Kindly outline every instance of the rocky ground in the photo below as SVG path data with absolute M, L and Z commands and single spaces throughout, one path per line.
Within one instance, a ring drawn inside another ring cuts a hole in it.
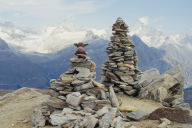
M 13 92 L 0 97 L 0 128 L 30 128 L 34 127 L 31 122 L 31 117 L 35 108 L 39 106 L 41 102 L 45 101 L 48 96 L 47 94 L 46 96 L 47 90 L 42 90 L 26 88 L 22 88 Z M 150 113 L 158 108 L 162 106 L 161 104 L 151 100 L 148 100 L 144 99 L 140 100 L 137 98 L 130 98 L 125 95 L 117 95 L 118 97 L 122 99 L 123 105 L 127 105 L 134 106 L 139 109 Z M 156 128 L 161 122 L 157 120 L 145 120 L 141 121 L 131 121 L 129 124 L 134 125 L 138 128 Z M 168 127 L 171 128 L 188 128 L 192 127 L 192 125 L 188 124 L 173 123 Z M 54 126 L 47 125 L 47 126 L 43 128 L 50 128 Z M 127 115 L 127 112 L 122 114 Z

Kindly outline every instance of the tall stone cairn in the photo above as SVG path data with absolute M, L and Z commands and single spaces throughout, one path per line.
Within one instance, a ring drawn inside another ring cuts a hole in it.
M 112 29 L 113 33 L 112 32 L 113 36 L 111 38 L 111 42 L 109 42 L 107 49 L 107 53 L 108 58 L 107 61 L 104 61 L 104 65 L 102 68 L 102 70 L 101 83 L 105 85 L 106 87 L 113 86 L 115 92 L 123 93 L 123 92 L 130 96 L 136 96 L 141 88 L 141 87 L 138 83 L 141 78 L 141 76 L 142 72 L 137 68 L 138 62 L 137 54 L 136 50 L 132 50 L 135 46 L 133 42 L 134 41 L 130 39 L 130 35 L 128 35 L 129 30 L 127 25 L 123 20 L 123 19 L 119 17 L 113 25 Z

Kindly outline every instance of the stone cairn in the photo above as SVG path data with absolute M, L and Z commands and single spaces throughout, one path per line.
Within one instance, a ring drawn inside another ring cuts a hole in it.
M 96 72 L 93 71 L 96 67 L 95 63 L 90 60 L 87 56 L 86 59 L 72 58 L 71 60 L 70 69 L 64 73 L 57 79 L 51 79 L 50 82 L 49 93 L 50 97 L 45 101 L 41 103 L 41 107 L 35 110 L 32 117 L 32 121 L 33 125 L 38 126 L 44 126 L 47 122 L 54 126 L 59 126 L 59 128 L 87 128 L 102 127 L 106 127 L 106 128 L 111 126 L 121 128 L 122 125 L 125 125 L 125 128 L 130 126 L 127 122 L 121 123 L 122 119 L 119 115 L 123 116 L 119 110 L 118 111 L 119 106 L 122 102 L 118 101 L 118 100 L 112 86 L 108 89 L 103 87 L 105 86 L 95 81 L 94 80 L 96 76 Z
M 141 88 L 141 87 L 138 83 L 141 78 L 141 76 L 142 72 L 139 70 L 137 66 L 138 62 L 137 54 L 136 50 L 132 50 L 135 46 L 133 42 L 130 38 L 130 35 L 126 34 L 130 31 L 128 31 L 128 27 L 121 17 L 120 19 L 120 16 L 114 24 L 113 23 L 112 31 L 116 31 L 115 32 L 111 34 L 115 35 L 111 37 L 111 42 L 109 42 L 107 49 L 108 56 L 108 60 L 104 61 L 104 65 L 102 68 L 102 70 L 101 83 L 105 85 L 106 87 L 113 86 L 115 92 L 123 93 L 123 92 L 130 96 L 136 96 Z

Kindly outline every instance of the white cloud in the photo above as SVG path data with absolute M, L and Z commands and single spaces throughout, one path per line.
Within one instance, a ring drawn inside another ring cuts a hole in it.
M 155 22 L 159 20 L 163 20 L 164 18 L 163 17 L 159 17 L 159 18 L 152 20 Z
M 143 23 L 147 25 L 148 24 L 148 20 L 149 20 L 147 16 L 146 17 L 142 17 L 138 19 Z
M 164 25 L 160 25 L 158 29 L 156 30 L 161 31 L 161 29 L 163 26 Z
M 22 16 L 18 13 L 14 13 L 13 16 L 19 18 Z
M 76 18 L 72 15 L 68 15 L 65 19 L 69 20 L 70 21 L 75 19 Z
M 48 18 L 52 18 L 62 16 L 74 15 L 79 14 L 85 14 L 95 12 L 98 10 L 107 6 L 116 1 L 114 0 L 111 1 L 107 0 L 102 1 L 90 0 L 83 0 L 79 1 L 75 0 L 68 1 L 70 0 L 29 0 L 31 1 L 25 0 L 16 0 L 18 1 L 12 0 L 0 0 L 1 5 L 0 3 L 1 12 L 6 12 L 10 11 L 24 14 L 34 16 L 32 17 Z

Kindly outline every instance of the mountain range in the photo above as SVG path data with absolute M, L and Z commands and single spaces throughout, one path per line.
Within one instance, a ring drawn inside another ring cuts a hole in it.
M 101 69 L 104 60 L 106 60 L 107 56 L 105 51 L 110 40 L 110 36 L 113 34 L 110 26 L 101 30 L 92 28 L 88 28 L 84 26 L 79 26 L 65 20 L 55 25 L 49 26 L 45 26 L 38 28 L 29 28 L 24 31 L 10 22 L 0 23 L 0 64 L 0 82 L 0 89 L 16 89 L 24 86 L 28 87 L 43 88 L 49 86 L 49 80 L 52 78 L 58 78 L 60 74 L 68 70 L 70 64 L 69 59 L 76 56 L 72 54 L 76 49 L 73 44 L 82 41 L 89 44 L 85 49 L 87 50 L 91 59 L 96 63 L 97 81 L 100 79 Z M 180 64 L 184 72 L 186 80 L 185 88 L 192 87 L 192 60 L 190 56 L 192 55 L 192 32 L 189 32 L 183 35 L 167 36 L 160 31 L 143 23 L 139 19 L 129 26 L 130 34 L 136 47 L 135 48 L 138 53 L 139 63 L 138 67 L 143 71 L 153 68 L 157 68 L 162 73 L 179 64 Z

